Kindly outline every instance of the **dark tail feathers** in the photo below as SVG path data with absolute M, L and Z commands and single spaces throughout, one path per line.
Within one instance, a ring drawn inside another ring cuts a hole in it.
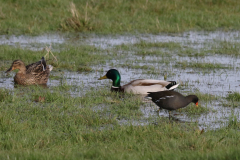
M 47 70 L 46 69 L 46 62 L 43 56 L 41 59 L 41 62 L 43 66 L 43 71 Z
M 167 89 L 169 89 L 174 86 L 178 84 L 174 81 L 168 81 L 172 83 L 170 83 L 166 86 L 164 87 Z M 174 90 L 173 88 L 172 90 Z

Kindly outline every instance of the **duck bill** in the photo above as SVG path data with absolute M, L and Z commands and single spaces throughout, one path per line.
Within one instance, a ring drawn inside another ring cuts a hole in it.
M 198 102 L 196 102 L 196 106 L 198 107 Z
M 107 79 L 108 79 L 106 75 L 104 76 L 99 78 L 98 80 Z
M 6 71 L 4 72 L 7 73 L 13 70 L 13 68 L 11 67 Z

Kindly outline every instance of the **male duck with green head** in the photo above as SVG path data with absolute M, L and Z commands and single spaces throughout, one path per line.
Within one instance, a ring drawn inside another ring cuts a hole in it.
M 140 79 L 134 80 L 123 86 L 120 85 L 121 77 L 119 72 L 115 69 L 110 69 L 105 76 L 102 77 L 97 80 L 107 79 L 111 79 L 113 82 L 112 84 L 111 91 L 122 92 L 124 92 L 136 94 L 149 94 L 146 92 L 154 92 L 168 90 L 172 90 L 178 86 L 180 84 L 176 84 L 176 82 L 174 81 L 155 80 L 151 79 Z

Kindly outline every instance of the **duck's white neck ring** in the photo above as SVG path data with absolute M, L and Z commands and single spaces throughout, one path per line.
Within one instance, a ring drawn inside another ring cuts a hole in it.
M 111 88 L 121 88 L 119 87 L 111 86 L 113 87 Z

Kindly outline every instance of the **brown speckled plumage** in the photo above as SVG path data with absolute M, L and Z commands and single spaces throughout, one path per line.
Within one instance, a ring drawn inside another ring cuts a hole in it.
M 16 69 L 20 69 L 19 70 L 15 76 L 14 78 L 14 82 L 17 84 L 25 85 L 42 84 L 46 84 L 48 80 L 51 69 L 52 71 L 52 66 L 47 66 L 44 57 L 41 57 L 43 58 L 39 61 L 35 63 L 30 64 L 26 66 L 25 65 L 21 60 L 17 60 L 13 61 L 12 66 L 5 72 L 9 72 Z

